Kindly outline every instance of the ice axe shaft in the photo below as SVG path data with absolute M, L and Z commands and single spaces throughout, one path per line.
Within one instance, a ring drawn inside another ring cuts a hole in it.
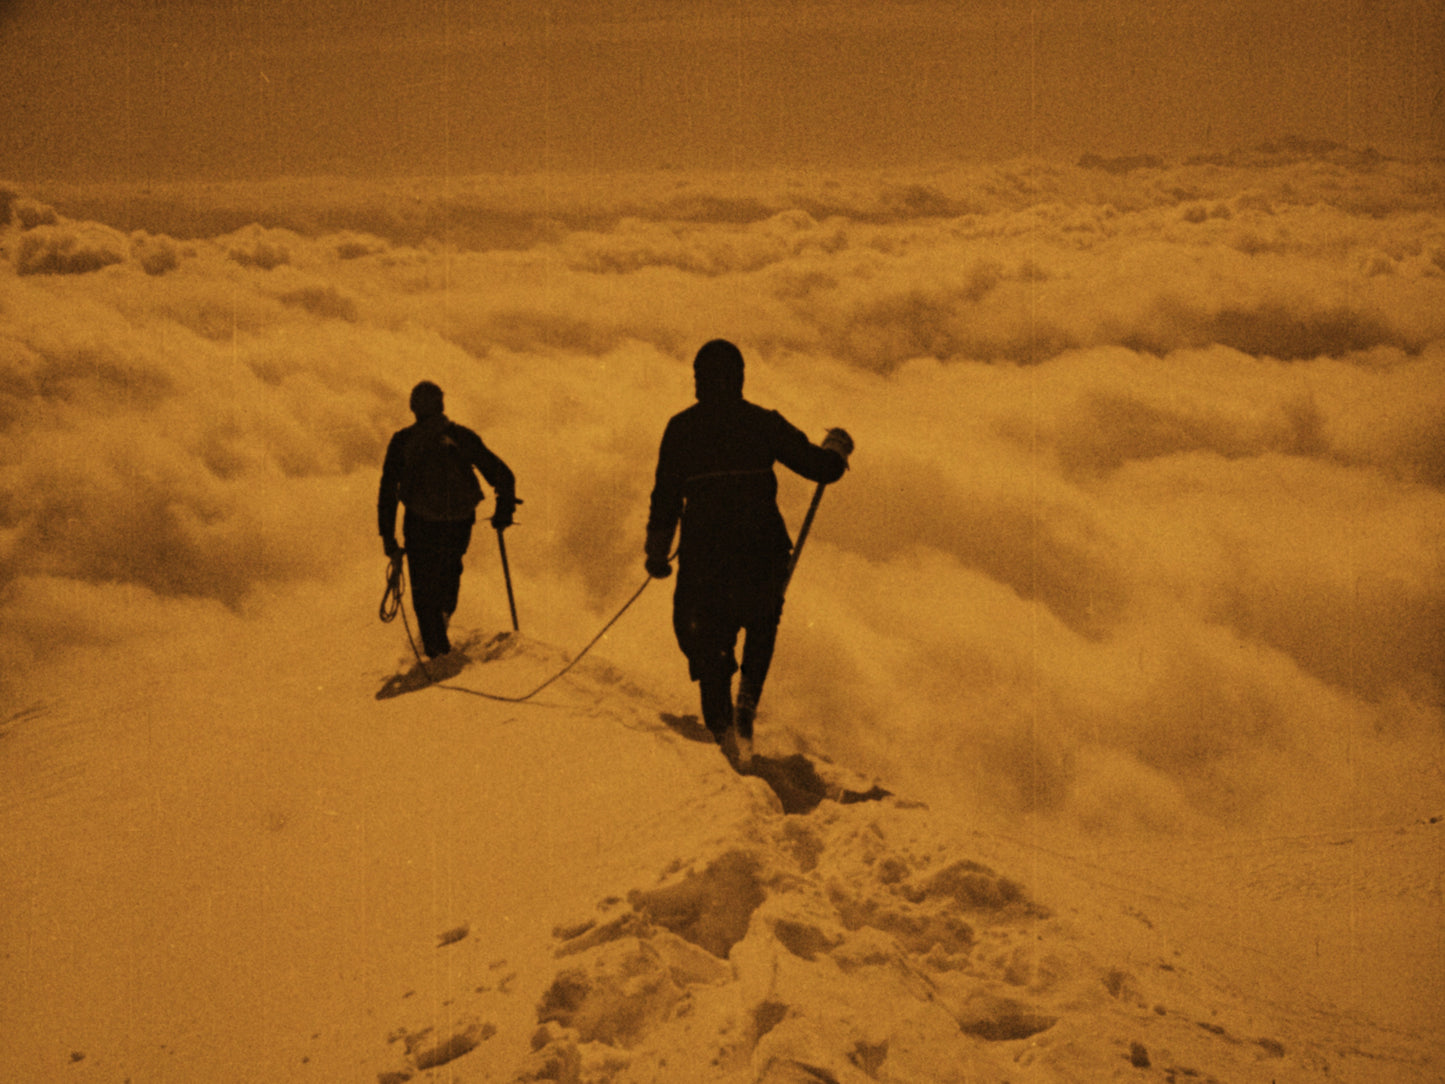
M 793 548 L 786 575 L 780 591 L 780 596 L 785 593 L 793 575 L 825 490 L 827 483 L 818 483 Z M 751 729 L 751 717 L 756 711 L 762 692 L 762 685 L 751 685 L 745 677 L 740 683 L 734 717 L 736 723 L 739 712 L 745 712 L 748 717 L 748 729 Z
M 793 576 L 828 482 L 819 482 L 816 487 L 793 548 L 786 575 L 781 588 L 779 601 L 780 605 Z M 746 713 L 746 725 L 741 729 L 750 734 L 752 721 L 762 692 L 761 683 L 754 685 L 745 678 L 740 681 L 737 700 L 734 710 L 734 721 L 737 726 L 739 712 Z M 843 456 L 846 468 L 847 458 L 852 449 L 852 441 L 844 434 L 846 449 L 839 447 L 833 448 Z
M 511 576 L 504 538 L 504 528 L 499 527 L 496 531 L 510 611 L 513 630 L 519 632 L 519 626 Z
M 794 545 L 784 585 L 784 591 L 790 582 L 824 493 L 827 483 L 819 482 L 816 488 L 809 507 L 801 526 L 797 540 Z

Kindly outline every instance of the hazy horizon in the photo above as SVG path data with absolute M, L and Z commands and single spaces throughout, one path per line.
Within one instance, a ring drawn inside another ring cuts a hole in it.
M 883 4 L 843 0 L 797 6 L 719 0 L 551 5 L 309 3 L 108 5 L 19 0 L 0 8 L 0 177 L 28 183 L 219 181 L 323 174 L 460 176 L 499 172 L 801 169 L 946 165 L 1032 156 L 1069 161 L 1082 154 L 1188 156 L 1297 137 L 1414 158 L 1437 156 L 1445 144 L 1445 20 L 1439 0 L 1240 0 L 1199 8 L 1164 7 L 1148 0 L 998 0 L 967 6 L 937 0 Z

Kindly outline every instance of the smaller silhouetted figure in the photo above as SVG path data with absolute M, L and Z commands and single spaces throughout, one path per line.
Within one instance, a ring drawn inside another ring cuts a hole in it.
M 739 764 L 750 761 L 754 713 L 772 658 L 789 570 L 792 542 L 776 501 L 775 462 L 815 482 L 832 483 L 843 475 L 854 444 L 845 431 L 833 428 L 818 446 L 779 414 L 743 399 L 744 360 L 736 345 L 715 339 L 699 349 L 693 365 L 697 403 L 669 419 L 661 442 L 646 537 L 646 569 L 656 579 L 669 576 L 673 534 L 681 522 L 673 618 L 675 635 L 699 689 L 704 723 L 726 750 L 729 729 L 735 729 Z M 739 633 L 745 634 L 741 668 L 734 654 Z M 732 675 L 741 669 L 735 708 L 732 693 Z
M 402 552 L 395 536 L 398 502 L 405 505 L 403 524 L 406 557 L 411 578 L 413 603 L 425 652 L 431 658 L 449 653 L 448 625 L 458 601 L 463 556 L 467 550 L 483 492 L 473 469 L 478 470 L 495 492 L 496 502 L 491 523 L 499 532 L 512 524 L 516 502 L 514 472 L 471 430 L 450 420 L 444 413 L 443 392 L 437 384 L 425 380 L 413 388 L 409 403 L 417 421 L 393 436 L 386 451 L 377 503 L 378 525 L 387 556 L 394 559 Z

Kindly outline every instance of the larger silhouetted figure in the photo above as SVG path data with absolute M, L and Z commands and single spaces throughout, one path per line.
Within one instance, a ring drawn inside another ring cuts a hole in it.
M 830 483 L 842 477 L 854 444 L 844 430 L 832 429 L 818 446 L 779 414 L 743 398 L 744 360 L 737 346 L 724 340 L 712 340 L 699 349 L 694 361 L 695 404 L 669 419 L 661 442 L 645 543 L 647 572 L 658 579 L 669 576 L 672 541 L 681 522 L 673 616 L 675 636 L 699 687 L 703 719 L 711 734 L 726 750 L 729 729 L 735 729 L 738 760 L 745 764 L 751 757 L 754 712 L 772 659 L 793 544 L 777 504 L 776 462 L 815 482 Z M 732 677 L 740 668 L 736 703 L 732 702 Z M 744 636 L 741 667 L 735 653 L 740 632 Z
M 411 579 L 413 604 L 425 653 L 432 658 L 451 652 L 447 626 L 457 606 L 463 565 L 483 493 L 473 469 L 478 470 L 495 492 L 496 501 L 491 523 L 499 532 L 512 524 L 516 502 L 514 472 L 471 430 L 450 420 L 445 414 L 443 392 L 437 384 L 425 380 L 414 387 L 409 401 L 416 423 L 394 434 L 386 450 L 377 505 L 379 529 L 387 555 L 394 560 L 402 551 L 395 538 L 398 503 L 404 504 L 403 533 L 406 559 Z

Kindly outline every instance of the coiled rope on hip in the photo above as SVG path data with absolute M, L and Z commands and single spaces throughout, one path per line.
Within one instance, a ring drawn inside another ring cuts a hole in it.
M 404 551 L 398 551 L 389 561 L 386 574 L 387 584 L 379 608 L 379 618 L 384 623 L 391 623 L 400 612 L 408 639 L 419 666 L 430 684 L 434 680 L 427 669 L 414 639 L 403 603 L 405 594 Z
M 437 682 L 427 668 L 412 634 L 403 603 L 405 583 L 402 554 L 390 558 L 387 570 L 387 582 L 379 610 L 380 620 L 389 624 L 400 612 L 407 632 L 408 639 L 419 667 L 429 683 L 437 687 L 506 703 L 521 703 L 531 699 L 563 676 L 581 661 L 644 592 L 653 577 L 647 576 L 633 594 L 582 650 L 565 666 L 531 691 L 521 696 L 505 696 Z
M 390 623 L 401 609 L 404 592 L 404 567 L 402 559 L 403 550 L 389 559 L 386 574 L 387 584 L 379 608 L 379 618 L 384 623 Z

